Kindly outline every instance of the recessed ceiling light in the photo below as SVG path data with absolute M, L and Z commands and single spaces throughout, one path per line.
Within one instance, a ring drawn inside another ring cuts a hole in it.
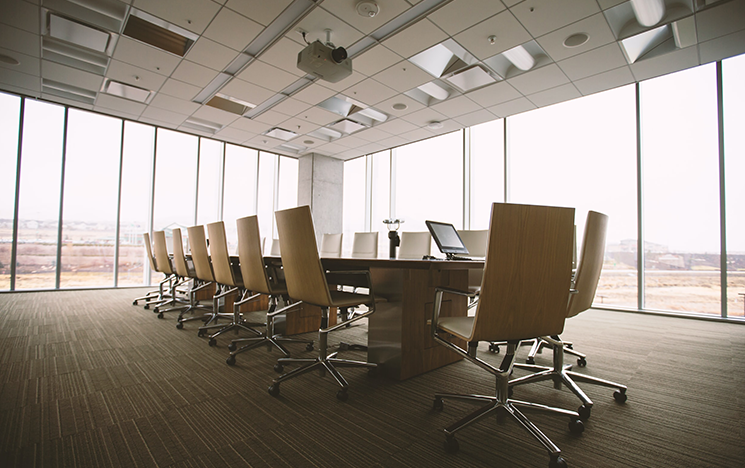
M 435 130 L 443 128 L 444 124 L 442 122 L 438 121 L 432 121 L 427 124 L 427 128 L 434 130 Z
M 0 62 L 12 65 L 18 65 L 21 63 L 16 59 L 14 58 L 4 54 L 0 54 Z
M 565 39 L 563 43 L 566 48 L 572 48 L 580 46 L 586 43 L 589 39 L 589 35 L 585 33 L 577 33 L 571 35 Z
M 394 103 L 391 107 L 395 110 L 403 111 L 401 110 L 405 110 L 409 107 L 404 103 Z
M 277 127 L 275 127 L 265 132 L 261 135 L 271 136 L 269 137 L 280 139 L 286 141 L 288 141 L 297 136 L 297 133 Z
M 115 81 L 107 78 L 105 79 L 101 90 L 102 92 L 117 96 L 127 99 L 143 103 L 149 103 L 152 97 L 155 93 L 153 91 L 146 89 Z
M 307 145 L 311 145 L 315 143 L 315 141 L 313 140 L 304 140 L 303 143 Z

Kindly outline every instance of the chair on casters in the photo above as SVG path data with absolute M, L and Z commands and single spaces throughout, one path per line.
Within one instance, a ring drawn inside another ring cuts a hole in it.
M 352 258 L 377 258 L 378 254 L 378 232 L 355 232 L 354 234 L 353 245 L 351 255 Z M 339 311 L 339 316 L 342 321 L 347 321 L 357 313 L 354 308 L 341 308 Z
M 293 305 L 277 310 L 278 303 L 281 299 L 286 304 L 290 302 L 285 283 L 280 280 L 274 267 L 270 268 L 266 263 L 262 255 L 259 232 L 259 225 L 257 216 L 250 216 L 237 220 L 238 246 L 243 285 L 245 291 L 241 300 L 234 303 L 236 309 L 242 305 L 258 299 L 263 295 L 269 295 L 269 308 L 266 312 L 266 318 L 265 322 L 266 332 L 257 337 L 234 339 L 229 346 L 230 355 L 226 360 L 227 364 L 231 365 L 235 364 L 235 355 L 257 347 L 263 344 L 267 344 L 270 350 L 272 345 L 277 348 L 286 356 L 290 355 L 289 351 L 280 343 L 285 342 L 292 342 L 305 343 L 308 351 L 313 351 L 313 341 L 286 337 L 274 333 L 274 320 L 277 315 L 289 312 Z M 237 349 L 237 343 L 249 343 Z
M 228 250 L 224 222 L 220 221 L 207 225 L 210 242 L 210 257 L 212 262 L 217 291 L 213 299 L 213 308 L 217 313 L 220 299 L 239 294 L 243 287 L 240 270 L 231 264 L 230 256 Z M 207 324 L 199 328 L 198 334 L 201 336 L 211 330 L 218 329 L 209 336 L 209 346 L 215 346 L 217 337 L 224 333 L 233 330 L 237 331 L 242 330 L 247 331 L 255 335 L 261 335 L 258 331 L 252 328 L 248 322 L 244 321 L 238 307 L 234 307 L 233 314 L 226 313 L 221 316 L 230 318 L 231 322 L 227 324 Z M 220 315 L 214 319 L 216 323 Z
M 185 313 L 197 310 L 212 310 L 208 307 L 200 304 L 196 299 L 197 293 L 213 284 L 211 283 L 202 281 L 198 278 L 194 269 L 189 267 L 184 253 L 181 229 L 175 227 L 172 231 L 173 247 L 173 262 L 175 271 L 179 278 L 187 279 L 192 282 L 188 290 L 189 303 L 184 305 L 174 307 L 159 311 L 162 315 L 163 312 L 180 311 L 177 328 L 183 328 L 182 322 L 202 318 L 196 317 L 185 319 L 183 317 Z
M 421 259 L 425 256 L 430 255 L 431 249 L 431 234 L 427 231 L 423 232 L 401 232 L 401 241 L 398 254 L 398 259 Z
M 321 246 L 319 254 L 321 258 L 337 258 L 341 257 L 342 245 L 342 239 L 343 235 L 342 233 L 334 234 L 324 233 L 322 236 Z
M 154 307 L 153 312 L 157 314 L 158 318 L 163 318 L 163 312 L 162 307 L 170 305 L 176 305 L 185 302 L 178 297 L 178 287 L 184 284 L 185 279 L 178 276 L 173 267 L 168 253 L 165 234 L 164 230 L 153 232 L 155 266 L 156 265 L 158 271 L 166 275 L 170 279 L 168 293 L 162 294 L 162 299 Z
M 289 296 L 296 300 L 320 307 L 322 311 L 319 333 L 319 357 L 308 359 L 280 358 L 274 369 L 281 373 L 285 364 L 302 364 L 304 365 L 276 378 L 268 389 L 269 393 L 274 396 L 279 395 L 281 383 L 316 369 L 323 375 L 327 370 L 341 387 L 337 394 L 337 398 L 343 401 L 348 397 L 348 384 L 336 367 L 365 367 L 372 370 L 378 366 L 372 363 L 337 358 L 337 351 L 329 353 L 328 344 L 328 334 L 344 326 L 347 322 L 340 323 L 333 326 L 328 325 L 330 307 L 350 307 L 362 304 L 368 305 L 368 312 L 349 320 L 353 322 L 368 316 L 375 311 L 375 302 L 372 289 L 366 294 L 353 293 L 329 288 L 325 271 L 319 257 L 312 217 L 310 209 L 307 205 L 275 212 L 281 247 L 281 255 Z M 351 282 L 355 279 L 366 278 L 368 287 L 371 287 L 369 271 L 331 272 L 340 278 L 333 279 L 332 284 L 344 284 L 343 277 Z
M 590 308 L 594 298 L 602 268 L 608 219 L 606 215 L 593 211 L 588 212 L 580 259 L 574 280 L 574 290 L 565 309 L 565 317 L 572 317 Z M 571 365 L 565 366 L 563 362 L 566 349 L 558 334 L 541 335 L 540 340 L 550 344 L 553 350 L 553 367 L 548 367 L 525 364 L 515 364 L 515 367 L 536 371 L 537 373 L 515 379 L 510 382 L 510 387 L 551 379 L 556 388 L 561 388 L 562 382 L 583 402 L 578 411 L 583 420 L 589 419 L 593 403 L 574 381 L 600 385 L 617 389 L 613 395 L 617 402 L 622 403 L 626 401 L 626 386 L 606 380 L 571 371 Z
M 191 250 L 191 257 L 196 275 L 196 278 L 202 283 L 202 287 L 206 288 L 214 285 L 215 279 L 210 259 L 207 248 L 207 244 L 203 225 L 198 225 L 187 228 L 189 239 L 189 243 Z M 226 314 L 219 314 L 219 310 L 214 307 L 216 301 L 213 299 L 213 309 L 207 309 L 205 315 L 187 318 L 180 317 L 176 326 L 179 330 L 183 328 L 183 323 L 192 320 L 201 320 L 209 324 L 217 320 L 221 316 L 225 318 Z
M 564 208 L 494 203 L 492 207 L 488 246 L 481 292 L 474 316 L 456 317 L 444 317 L 440 315 L 444 293 L 471 296 L 475 293 L 436 287 L 431 328 L 434 341 L 452 350 L 496 377 L 496 396 L 445 394 L 435 394 L 434 409 L 443 409 L 443 399 L 450 398 L 487 404 L 445 428 L 445 449 L 451 453 L 458 452 L 459 444 L 455 437 L 456 432 L 496 412 L 497 418 L 512 417 L 548 450 L 550 457 L 549 467 L 566 467 L 560 449 L 523 414 L 521 409 L 537 410 L 569 417 L 569 431 L 580 434 L 585 428 L 577 412 L 516 400 L 509 397 L 509 378 L 515 359 L 515 350 L 520 340 L 540 336 L 556 334 L 562 332 L 571 283 L 571 236 L 574 213 L 574 208 Z M 503 341 L 507 343 L 506 352 L 500 366 L 496 367 L 479 358 L 477 354 L 478 341 Z M 466 341 L 467 347 L 449 341 L 450 337 Z
M 148 291 L 145 296 L 135 298 L 132 304 L 137 306 L 139 301 L 143 300 L 146 302 L 145 309 L 149 309 L 149 304 L 152 302 L 160 302 L 163 298 L 162 285 L 169 281 L 169 277 L 167 274 L 164 279 L 160 281 L 158 290 Z M 150 266 L 152 271 L 158 271 L 156 267 L 155 260 L 152 252 L 152 248 L 149 235 L 147 232 L 143 234 L 143 241 Z

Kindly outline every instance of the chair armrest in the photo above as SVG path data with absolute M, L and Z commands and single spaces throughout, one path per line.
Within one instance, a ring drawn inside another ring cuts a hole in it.
M 436 287 L 432 315 L 430 322 L 432 336 L 435 337 L 437 330 L 437 325 L 442 303 L 442 297 L 444 293 L 466 296 L 470 298 L 475 298 L 478 294 L 477 292 L 464 291 L 457 289 L 445 287 Z

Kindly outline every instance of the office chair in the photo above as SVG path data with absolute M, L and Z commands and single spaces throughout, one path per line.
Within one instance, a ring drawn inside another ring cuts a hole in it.
M 572 317 L 590 308 L 595 295 L 602 268 L 608 219 L 606 215 L 593 211 L 588 212 L 579 264 L 574 279 L 574 289 L 575 293 L 571 295 L 565 310 L 565 317 Z M 594 384 L 617 389 L 613 395 L 615 400 L 621 403 L 626 402 L 626 386 L 606 380 L 571 371 L 571 365 L 565 366 L 563 362 L 565 350 L 565 345 L 557 334 L 541 335 L 541 340 L 551 345 L 553 352 L 553 367 L 547 367 L 528 364 L 515 364 L 515 367 L 538 372 L 510 381 L 510 387 L 551 379 L 554 383 L 555 388 L 561 388 L 562 383 L 568 387 L 582 402 L 578 412 L 584 421 L 590 417 L 593 403 L 575 382 L 576 381 Z
M 364 279 L 371 288 L 369 271 L 340 272 L 330 273 L 336 277 L 328 281 L 325 270 L 319 257 L 312 217 L 310 209 L 307 205 L 295 208 L 275 212 L 281 247 L 282 262 L 289 296 L 296 300 L 320 307 L 322 311 L 321 324 L 319 331 L 319 355 L 315 359 L 280 358 L 275 367 L 276 372 L 282 372 L 284 365 L 297 363 L 303 366 L 277 377 L 268 389 L 269 393 L 274 396 L 279 395 L 281 383 L 316 369 L 323 375 L 327 370 L 341 387 L 337 394 L 337 398 L 343 401 L 348 398 L 348 383 L 335 367 L 365 367 L 369 369 L 375 369 L 377 364 L 337 358 L 338 350 L 329 353 L 328 334 L 344 326 L 347 322 L 329 326 L 329 307 L 350 307 L 362 304 L 368 305 L 368 311 L 350 320 L 351 323 L 375 312 L 375 301 L 372 289 L 366 294 L 348 292 L 329 288 L 329 281 L 333 284 L 345 284 L 345 280 Z
M 154 251 L 154 257 L 156 270 L 164 274 L 169 280 L 169 289 L 167 293 L 161 295 L 161 299 L 156 305 L 152 311 L 157 314 L 158 318 L 163 318 L 163 312 L 162 307 L 170 305 L 177 305 L 184 302 L 178 296 L 178 288 L 184 284 L 184 279 L 178 276 L 173 268 L 167 249 L 166 237 L 164 231 L 153 231 Z M 150 302 L 146 305 L 154 304 L 154 302 Z
M 227 240 L 223 220 L 207 225 L 210 242 L 210 253 L 217 291 L 213 299 L 213 305 L 215 312 L 219 310 L 219 300 L 231 296 L 239 294 L 243 286 L 240 270 L 232 265 L 227 245 Z M 198 335 L 202 336 L 209 331 L 217 329 L 213 334 L 209 335 L 209 346 L 215 346 L 217 337 L 224 333 L 233 330 L 237 331 L 242 330 L 247 331 L 255 335 L 262 334 L 251 327 L 249 322 L 244 321 L 238 307 L 234 308 L 232 315 L 225 312 L 224 316 L 232 320 L 227 324 L 207 324 L 199 328 Z
M 160 315 L 165 312 L 179 311 L 178 323 L 181 324 L 186 321 L 201 319 L 203 316 L 184 318 L 185 313 L 197 310 L 212 310 L 208 307 L 200 304 L 196 297 L 199 292 L 211 286 L 211 283 L 202 281 L 197 278 L 194 268 L 190 268 L 186 260 L 183 248 L 183 242 L 180 228 L 175 228 L 172 230 L 173 252 L 173 263 L 176 274 L 180 279 L 189 280 L 191 284 L 187 292 L 189 300 L 188 304 L 172 307 L 161 311 L 159 305 L 154 311 L 160 310 Z
M 425 232 L 401 232 L 401 241 L 398 254 L 398 259 L 417 259 L 421 260 L 424 256 L 430 255 L 431 249 L 431 234 L 426 230 Z
M 264 255 L 274 257 L 280 257 L 280 248 L 279 239 L 275 239 L 265 238 L 264 241 Z
M 236 312 L 241 305 L 257 300 L 263 295 L 269 295 L 269 308 L 265 314 L 265 323 L 266 331 L 258 337 L 245 338 L 233 340 L 229 346 L 230 354 L 226 361 L 229 365 L 235 364 L 235 355 L 265 344 L 278 348 L 286 356 L 290 356 L 289 351 L 280 343 L 285 342 L 292 342 L 305 343 L 308 351 L 313 351 L 313 341 L 286 337 L 274 333 L 274 320 L 277 314 L 277 305 L 281 299 L 286 305 L 289 301 L 286 285 L 279 277 L 278 272 L 274 267 L 268 268 L 260 249 L 259 225 L 257 215 L 237 219 L 238 248 L 243 286 L 245 290 L 240 301 L 235 301 L 234 305 Z M 237 349 L 237 343 L 249 343 Z M 283 313 L 289 312 L 289 308 L 284 307 Z
M 341 257 L 342 247 L 342 239 L 343 235 L 342 233 L 334 234 L 324 233 L 322 236 L 321 246 L 319 254 L 321 258 L 337 258 Z
M 167 274 L 164 279 L 159 282 L 159 289 L 157 290 L 148 291 L 145 296 L 139 297 L 134 299 L 132 304 L 137 306 L 139 301 L 143 300 L 146 302 L 144 308 L 149 309 L 150 303 L 157 303 L 164 300 L 164 296 L 163 285 L 173 279 Z M 158 271 L 156 267 L 155 260 L 152 252 L 152 248 L 149 234 L 147 232 L 143 234 L 143 241 L 148 259 L 150 264 L 151 270 Z
M 204 288 L 215 287 L 215 278 L 207 248 L 207 243 L 203 224 L 189 227 L 187 229 L 192 260 L 197 279 L 204 284 Z M 227 316 L 224 314 L 220 314 L 218 309 L 215 305 L 218 301 L 214 300 L 214 296 L 217 292 L 217 288 L 215 288 L 215 294 L 213 294 L 212 309 L 208 309 L 206 313 L 201 317 L 193 318 L 196 319 L 201 319 L 208 324 L 215 322 L 218 318 Z M 184 322 L 192 320 L 192 318 L 186 319 L 181 318 L 176 325 L 177 329 L 182 329 Z
M 494 203 L 492 207 L 488 246 L 480 297 L 474 316 L 456 317 L 441 316 L 443 294 L 454 294 L 473 297 L 474 293 L 446 288 L 436 288 L 431 326 L 432 336 L 437 343 L 452 350 L 496 377 L 495 396 L 437 393 L 434 399 L 434 409 L 442 410 L 444 398 L 487 403 L 445 429 L 445 449 L 453 454 L 459 450 L 459 444 L 455 437 L 456 432 L 494 413 L 500 418 L 510 416 L 515 420 L 546 448 L 550 456 L 550 467 L 566 467 L 560 449 L 523 414 L 521 409 L 536 410 L 569 417 L 569 430 L 580 434 L 585 428 L 577 412 L 516 400 L 509 397 L 509 378 L 515 359 L 515 350 L 520 340 L 540 336 L 557 334 L 562 331 L 571 284 L 571 237 L 574 209 L 551 207 Z M 478 341 L 506 341 L 507 349 L 499 368 L 477 357 Z
M 377 258 L 378 254 L 378 232 L 355 232 L 354 234 L 353 245 L 351 254 L 352 258 Z M 354 308 L 339 308 L 339 316 L 342 321 L 347 321 L 357 313 Z M 355 345 L 355 349 L 367 349 L 359 345 Z M 354 292 L 357 288 L 352 288 Z

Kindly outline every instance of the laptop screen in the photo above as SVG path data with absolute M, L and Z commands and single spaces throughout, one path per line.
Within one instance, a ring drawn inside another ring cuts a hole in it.
M 426 221 L 426 224 L 440 251 L 446 254 L 467 254 L 469 253 L 462 241 L 456 229 L 452 224 L 430 221 Z

